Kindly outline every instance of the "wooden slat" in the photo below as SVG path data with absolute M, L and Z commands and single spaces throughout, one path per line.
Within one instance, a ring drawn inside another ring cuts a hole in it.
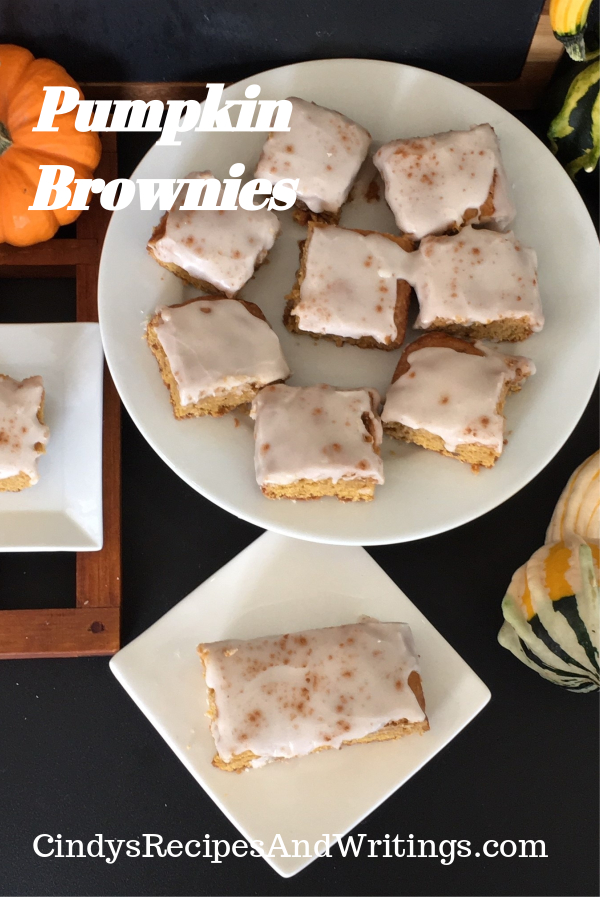
M 5 279 L 30 278 L 40 278 L 44 279 L 51 278 L 75 278 L 76 271 L 74 266 L 54 266 L 50 265 L 46 266 L 36 266 L 33 272 L 31 266 L 22 266 L 18 265 L 12 266 L 3 266 L 0 272 L 0 278 Z
M 120 505 L 121 501 L 120 458 L 120 400 L 107 369 L 105 369 L 104 386 L 103 441 L 103 493 L 104 543 L 101 551 L 78 554 L 76 572 L 76 601 L 78 607 L 97 606 L 119 608 L 121 601 L 121 523 Z M 98 321 L 97 291 L 98 265 L 78 265 L 76 288 L 77 317 L 79 321 Z M 102 208 L 96 196 L 91 203 L 89 211 L 78 220 L 77 229 L 78 238 L 85 239 L 95 236 L 101 246 L 111 213 Z M 109 181 L 117 176 L 116 135 L 105 134 L 103 138 L 103 155 L 96 176 Z
M 13 247 L 7 244 L 0 244 L 0 265 L 15 266 L 74 266 L 80 264 L 95 264 L 98 259 L 98 242 L 95 238 L 85 239 L 74 238 L 76 239 L 54 239 L 28 247 Z
M 0 658 L 71 657 L 112 654 L 119 649 L 119 610 L 112 608 L 101 609 L 87 608 L 71 608 L 44 610 L 0 610 Z
M 103 446 L 103 498 L 104 542 L 101 551 L 77 553 L 76 570 L 76 607 L 108 607 L 119 608 L 121 604 L 121 518 L 120 514 L 121 492 L 120 427 L 120 400 L 109 373 L 105 367 L 104 384 Z
M 103 496 L 104 543 L 101 551 L 77 553 L 76 572 L 76 606 L 69 609 L 0 611 L 0 658 L 55 657 L 113 654 L 120 646 L 121 566 L 120 453 L 120 400 L 107 370 L 105 368 L 103 410 Z M 70 275 L 76 278 L 77 321 L 98 321 L 97 294 L 98 268 L 102 244 L 110 216 L 100 205 L 98 196 L 94 196 L 88 209 L 77 220 L 76 239 L 56 239 L 28 248 L 14 248 L 0 244 L 0 277 L 48 277 Z M 117 176 L 117 140 L 114 134 L 101 135 L 104 153 L 96 174 L 108 181 Z

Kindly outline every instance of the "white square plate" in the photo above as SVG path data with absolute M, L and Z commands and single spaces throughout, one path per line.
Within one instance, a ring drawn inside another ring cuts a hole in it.
M 71 323 L 44 324 L 0 324 L 0 372 L 19 380 L 34 375 L 42 375 L 45 391 L 44 419 L 50 430 L 47 452 L 38 458 L 39 480 L 36 485 L 18 493 L 0 492 L 0 551 L 100 550 L 103 542 L 102 517 L 102 414 L 103 356 L 99 327 L 96 323 Z
M 278 833 L 293 852 L 293 840 L 308 840 L 310 849 L 325 834 L 342 836 L 376 808 L 439 751 L 488 703 L 491 692 L 362 547 L 321 545 L 267 532 L 110 660 L 112 672 L 198 782 L 247 840 L 262 841 L 265 854 Z M 206 690 L 196 644 L 234 637 L 245 638 L 355 622 L 362 613 L 386 620 L 407 622 L 411 626 L 421 660 L 422 678 L 431 730 L 422 736 L 412 735 L 400 740 L 354 746 L 330 753 L 320 753 L 237 774 L 220 771 L 211 765 L 215 749 L 206 718 Z M 285 878 L 297 873 L 315 858 L 283 857 L 278 851 L 266 861 Z

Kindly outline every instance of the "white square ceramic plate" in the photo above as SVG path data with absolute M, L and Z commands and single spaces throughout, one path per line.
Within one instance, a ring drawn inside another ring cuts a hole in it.
M 98 324 L 93 323 L 55 323 L 49 324 L 0 324 L 0 372 L 19 380 L 34 375 L 42 375 L 45 389 L 44 419 L 50 430 L 47 452 L 38 459 L 39 480 L 37 484 L 19 493 L 0 492 L 0 551 L 79 550 L 99 550 L 102 546 L 102 408 L 103 356 Z
M 362 820 L 444 747 L 490 700 L 490 691 L 362 547 L 321 545 L 267 532 L 110 660 L 112 672 L 191 773 L 247 840 L 261 841 L 267 853 L 277 833 L 293 849 L 292 840 L 308 840 L 310 849 L 325 834 L 342 836 Z M 240 774 L 222 772 L 211 765 L 215 749 L 206 718 L 206 691 L 200 662 L 196 650 L 197 643 L 234 637 L 245 638 L 355 622 L 361 614 L 410 624 L 421 659 L 423 685 L 431 730 L 422 736 L 412 735 L 401 740 L 361 745 L 269 765 Z M 277 852 L 267 860 L 282 877 L 293 875 L 310 863 L 312 858 L 283 857 Z

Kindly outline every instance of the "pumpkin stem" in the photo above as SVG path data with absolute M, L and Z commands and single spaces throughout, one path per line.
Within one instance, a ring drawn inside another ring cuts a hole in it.
M 8 149 L 9 149 L 12 144 L 13 143 L 7 128 L 4 123 L 0 122 L 0 156 Z

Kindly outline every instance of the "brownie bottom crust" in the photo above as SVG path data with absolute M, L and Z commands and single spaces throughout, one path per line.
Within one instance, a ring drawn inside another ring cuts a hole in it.
M 18 474 L 4 479 L 0 479 L 0 492 L 19 492 L 33 485 L 30 478 L 25 472 L 19 472 Z M 43 445 L 39 445 L 35 447 L 38 449 Z M 45 452 L 44 450 L 40 450 L 41 453 Z
M 331 479 L 327 479 L 316 481 L 305 479 L 301 479 L 288 485 L 265 484 L 261 486 L 262 493 L 270 499 L 280 499 L 311 500 L 323 497 L 334 497 L 344 502 L 367 501 L 374 499 L 376 482 L 372 479 L 364 479 L 342 480 L 335 482 Z
M 355 744 L 361 744 L 393 740 L 412 734 L 422 734 L 429 730 L 429 724 L 427 719 L 421 722 L 409 722 L 405 719 L 396 722 L 391 722 L 377 731 L 359 738 L 343 742 L 341 748 Z M 251 767 L 254 760 L 260 758 L 251 751 L 246 751 L 233 757 L 230 761 L 226 762 L 217 753 L 213 758 L 212 763 L 215 767 L 225 771 L 239 773 Z M 338 749 L 327 745 L 316 748 L 311 753 L 316 753 L 327 750 L 333 750 Z M 271 761 L 285 761 L 288 757 L 276 757 Z
M 518 318 L 506 318 L 486 323 L 478 323 L 464 324 L 441 318 L 435 318 L 430 326 L 423 330 L 430 331 L 442 331 L 459 337 L 477 340 L 486 340 L 498 342 L 519 342 L 525 340 L 533 334 L 533 330 L 531 321 L 527 316 Z
M 445 456 L 469 464 L 476 469 L 481 466 L 487 468 L 492 467 L 501 455 L 494 448 L 473 442 L 458 445 L 455 451 L 447 451 L 442 437 L 423 428 L 416 429 L 398 422 L 391 421 L 382 423 L 384 432 L 397 440 L 408 443 L 413 443 L 426 449 L 432 450 Z M 506 398 L 509 392 L 517 392 L 521 390 L 521 384 L 513 383 L 507 383 L 497 405 L 497 413 L 502 416 Z
M 444 445 L 442 437 L 423 428 L 415 429 L 397 422 L 389 422 L 384 425 L 384 432 L 400 441 L 413 443 L 426 449 L 435 451 L 445 456 L 456 459 L 474 466 L 492 467 L 495 463 L 499 456 L 494 449 L 476 443 L 460 444 L 454 452 L 448 451 Z

